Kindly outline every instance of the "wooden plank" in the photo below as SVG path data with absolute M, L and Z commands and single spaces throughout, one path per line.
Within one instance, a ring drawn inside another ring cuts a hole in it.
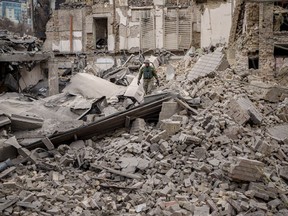
M 0 174 L 0 179 L 4 178 L 5 177 L 17 169 L 15 168 L 17 167 L 13 166 L 11 167 L 10 167 L 2 172 Z
M 185 109 L 187 109 L 193 113 L 193 114 L 198 115 L 198 111 L 189 106 L 186 102 L 184 102 L 181 100 L 177 98 L 175 98 L 175 99 L 179 105 Z
M 48 137 L 46 137 L 41 140 L 45 145 L 46 147 L 49 151 L 55 149 L 55 148 L 53 144 Z

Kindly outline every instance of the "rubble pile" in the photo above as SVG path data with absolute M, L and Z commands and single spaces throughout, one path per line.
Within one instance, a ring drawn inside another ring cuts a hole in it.
M 192 83 L 187 77 L 192 70 L 193 57 L 187 56 L 179 62 L 172 62 L 168 65 L 170 78 L 174 69 L 174 76 L 166 81 L 166 65 L 158 68 L 161 86 L 153 91 L 156 93 L 168 91 L 176 92 L 180 95 L 168 102 L 163 102 L 158 122 L 149 122 L 139 118 L 135 119 L 129 127 L 87 140 L 77 140 L 71 143 L 54 146 L 47 137 L 43 142 L 48 150 L 40 149 L 29 151 L 23 146 L 17 145 L 17 140 L 9 141 L 20 154 L 17 165 L 11 165 L 11 161 L 6 161 L 5 166 L 9 167 L 0 173 L 0 209 L 3 215 L 152 215 L 159 216 L 192 215 L 198 216 L 211 215 L 288 215 L 288 207 L 288 165 L 287 161 L 288 147 L 287 100 L 283 91 L 277 101 L 268 100 L 272 88 L 263 87 L 262 77 L 252 75 L 242 76 L 236 74 L 229 68 L 223 71 L 216 71 L 196 77 Z M 9 138 L 9 134 L 2 129 L 2 137 Z

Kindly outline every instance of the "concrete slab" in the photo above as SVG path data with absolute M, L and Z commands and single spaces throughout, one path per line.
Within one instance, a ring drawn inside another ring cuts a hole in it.
M 216 50 L 212 53 L 210 53 L 201 57 L 194 66 L 191 71 L 188 75 L 188 80 L 193 81 L 199 78 L 204 77 L 219 68 L 223 60 L 225 55 L 220 51 L 222 50 Z
M 0 115 L 0 127 L 7 125 L 9 125 L 11 123 L 10 119 L 6 116 L 4 115 Z
M 0 139 L 0 162 L 7 160 L 8 158 L 12 159 L 17 157 L 18 153 L 17 154 L 17 149 L 13 146 L 5 143 L 6 140 L 2 139 Z
M 125 97 L 129 97 L 134 98 L 140 103 L 143 102 L 144 98 L 144 93 L 145 95 L 142 83 L 143 82 L 141 79 L 141 84 L 139 85 L 137 84 L 138 80 L 138 77 L 134 77 L 133 81 L 130 84 L 127 88 L 125 93 L 124 94 Z
M 100 97 L 105 96 L 109 98 L 113 96 L 121 95 L 125 92 L 126 88 L 122 86 L 118 86 L 110 82 L 98 77 L 94 76 L 90 74 L 80 73 L 79 73 L 72 77 L 72 78 L 69 85 L 68 86 L 64 88 L 63 92 L 74 95 L 81 95 L 86 98 L 102 98 Z
M 22 130 L 30 130 L 40 128 L 42 127 L 44 121 L 43 119 L 31 117 L 25 116 L 20 115 L 12 114 L 11 119 L 12 124 L 11 126 L 13 131 Z
M 283 140 L 288 139 L 288 124 L 282 124 L 284 125 L 279 125 L 272 127 L 268 128 L 267 131 L 270 136 L 278 141 L 285 141 Z

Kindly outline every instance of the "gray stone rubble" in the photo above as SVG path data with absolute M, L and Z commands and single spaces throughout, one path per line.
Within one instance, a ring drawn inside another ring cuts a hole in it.
M 251 84 L 248 79 L 239 76 L 230 69 L 220 72 L 215 72 L 213 76 L 203 77 L 196 82 L 190 82 L 185 78 L 191 69 L 184 60 L 174 64 L 175 78 L 165 82 L 165 66 L 160 66 L 158 72 L 162 81 L 160 87 L 154 91 L 168 91 L 178 92 L 187 102 L 195 100 L 200 101 L 197 106 L 198 115 L 193 114 L 179 105 L 176 101 L 164 102 L 160 113 L 159 122 L 147 122 L 143 119 L 135 119 L 130 129 L 120 129 L 103 137 L 95 137 L 89 140 L 79 140 L 69 145 L 61 145 L 55 149 L 49 140 L 45 140 L 50 153 L 28 151 L 18 146 L 19 160 L 23 159 L 23 155 L 31 159 L 27 162 L 14 166 L 0 179 L 0 215 L 45 215 L 75 215 L 87 216 L 91 215 L 168 216 L 244 215 L 248 216 L 273 215 L 281 216 L 288 215 L 288 163 L 287 112 L 287 98 L 279 102 L 269 102 L 262 97 L 263 89 Z M 7 133 L 6 128 L 1 128 L 1 136 L 4 141 L 14 135 Z M 16 140 L 13 139 L 0 146 L 0 150 Z M 3 125 L 7 124 L 7 118 L 3 117 Z M 194 62 L 192 56 L 189 61 Z M 262 80 L 260 74 L 257 79 Z M 284 110 L 282 119 L 281 110 Z

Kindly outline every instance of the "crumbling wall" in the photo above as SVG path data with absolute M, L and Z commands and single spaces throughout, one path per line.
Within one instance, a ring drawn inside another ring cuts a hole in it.
M 232 20 L 232 13 L 233 15 L 231 2 L 226 1 L 228 2 L 216 1 L 218 2 L 210 1 L 206 2 L 208 3 L 203 4 L 202 10 L 201 21 L 201 47 L 207 47 L 211 45 L 215 45 L 219 43 L 223 44 L 228 42 Z
M 288 43 L 287 35 L 287 31 L 275 31 L 273 24 L 274 20 L 273 21 L 274 15 L 274 3 L 265 3 L 267 4 L 262 3 L 260 6 L 260 12 L 259 35 L 259 53 L 260 69 L 268 75 L 272 76 L 277 75 L 276 66 L 276 61 L 279 62 L 274 55 L 274 48 L 282 45 L 284 46 L 284 50 Z
M 54 51 L 75 53 L 76 52 L 105 52 L 112 53 L 126 50 L 131 53 L 141 51 L 139 50 L 160 49 L 166 48 L 164 42 L 166 33 L 164 29 L 165 25 L 165 17 L 168 10 L 174 10 L 179 12 L 178 24 L 174 23 L 177 30 L 175 41 L 178 43 L 176 49 L 189 49 L 192 44 L 192 32 L 194 27 L 195 34 L 194 44 L 199 46 L 200 40 L 200 14 L 199 9 L 197 15 L 192 16 L 192 6 L 179 9 L 175 8 L 167 8 L 164 1 L 155 1 L 154 6 L 134 7 L 138 4 L 128 5 L 128 1 L 116 1 L 115 13 L 112 2 L 104 4 L 95 4 L 91 6 L 87 5 L 78 9 L 73 9 L 73 3 L 63 6 L 63 9 L 53 12 L 53 15 L 47 25 L 47 40 L 45 44 L 45 49 Z M 107 47 L 104 49 L 96 49 L 96 27 L 97 19 L 107 19 Z M 73 14 L 73 50 L 71 50 L 70 43 L 70 15 Z M 195 16 L 194 23 L 192 22 Z
M 89 8 L 89 13 L 86 13 L 85 24 L 85 37 L 84 41 L 86 42 L 86 51 L 95 51 L 96 42 L 95 39 L 95 30 L 94 19 L 99 18 L 107 18 L 107 22 L 108 22 L 107 26 L 108 42 L 108 46 L 107 48 L 109 52 L 114 52 L 116 43 L 115 42 L 114 29 L 113 31 L 114 25 L 115 24 L 116 26 L 117 22 L 113 23 L 114 22 L 114 18 L 113 9 L 112 5 L 105 4 L 105 5 L 102 4 L 92 5 L 91 12 Z M 115 20 L 116 22 L 116 18 L 115 16 Z
M 238 39 L 229 45 L 234 51 L 235 54 L 233 63 L 230 62 L 236 71 L 240 71 L 245 70 L 249 68 L 249 55 L 258 55 L 259 47 L 259 27 L 258 29 L 259 21 L 259 3 L 246 3 L 242 9 L 245 9 L 240 13 L 243 13 L 243 20 L 238 24 L 237 29 L 237 34 L 235 37 Z
M 85 8 L 81 9 L 67 10 L 58 10 L 54 11 L 53 16 L 47 25 L 47 32 L 46 30 L 47 37 L 47 41 L 45 42 L 44 49 L 49 50 L 63 52 L 79 52 L 83 51 L 83 37 L 82 33 L 83 29 L 83 23 L 82 21 L 84 16 Z M 71 48 L 70 41 L 72 39 L 72 46 Z M 72 38 L 69 37 L 72 32 Z M 72 24 L 72 30 L 70 28 Z
M 274 69 L 275 64 L 275 60 L 273 54 L 274 50 L 273 29 L 273 14 L 274 4 L 273 2 L 271 3 L 264 3 L 260 4 L 260 9 L 259 30 L 259 66 L 263 73 L 271 74 Z

